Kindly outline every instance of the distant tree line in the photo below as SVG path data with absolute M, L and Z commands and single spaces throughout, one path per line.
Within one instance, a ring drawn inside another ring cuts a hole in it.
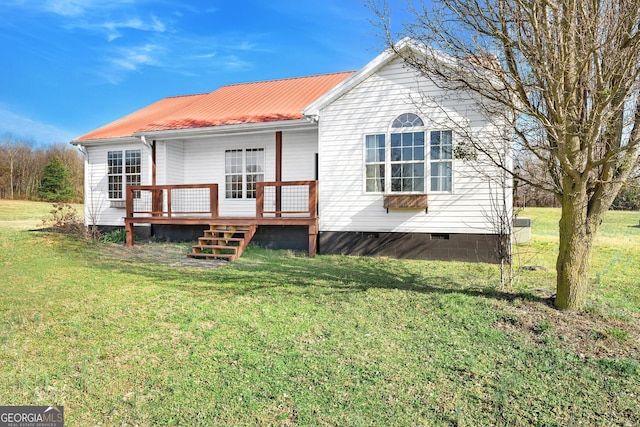
M 60 144 L 43 147 L 39 147 L 31 140 L 9 134 L 5 134 L 0 137 L 0 199 L 38 200 L 56 202 L 68 202 L 81 203 L 83 199 L 84 162 L 81 154 L 73 147 Z
M 525 178 L 525 180 L 515 179 L 514 202 L 517 207 L 560 207 L 557 197 L 551 193 L 540 189 L 539 187 L 527 184 L 527 181 L 547 181 L 547 185 L 552 185 L 550 176 L 545 170 L 545 165 L 533 156 L 528 156 L 524 151 L 517 151 L 515 154 L 515 163 L 519 170 L 519 175 Z M 640 169 L 638 169 L 630 177 L 628 181 L 621 189 L 611 206 L 610 210 L 640 210 Z

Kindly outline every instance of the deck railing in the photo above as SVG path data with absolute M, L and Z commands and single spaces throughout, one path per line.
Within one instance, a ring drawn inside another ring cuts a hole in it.
M 185 185 L 139 185 L 126 187 L 126 218 L 161 218 L 177 220 L 188 217 L 218 218 L 218 184 L 189 184 Z M 261 182 L 256 184 L 256 218 L 317 218 L 317 181 L 282 181 L 280 182 Z
M 193 217 L 214 218 L 218 217 L 218 184 L 188 184 L 186 185 L 139 185 L 126 187 L 126 213 L 128 218 L 139 217 L 161 217 L 168 218 Z
M 256 217 L 262 218 L 275 217 L 273 218 L 302 217 L 317 218 L 317 181 L 280 181 L 278 182 L 263 182 L 257 183 L 256 190 Z

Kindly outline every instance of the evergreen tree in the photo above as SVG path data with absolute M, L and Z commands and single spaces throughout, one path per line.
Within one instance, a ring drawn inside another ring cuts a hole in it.
M 40 182 L 39 195 L 42 200 L 53 202 L 68 202 L 72 200 L 75 194 L 69 179 L 69 173 L 59 156 L 53 156 L 44 169 L 42 178 Z

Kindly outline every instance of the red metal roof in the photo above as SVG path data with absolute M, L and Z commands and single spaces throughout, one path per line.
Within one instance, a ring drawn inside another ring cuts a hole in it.
M 338 73 L 224 86 L 208 94 L 166 98 L 85 135 L 77 139 L 78 141 L 129 136 L 136 132 L 198 128 L 225 125 L 301 119 L 303 109 L 349 76 L 354 72 Z
M 206 94 L 191 95 L 165 98 L 97 129 L 82 136 L 76 139 L 78 141 L 125 137 L 131 136 L 135 132 L 140 131 L 145 125 L 168 115 L 206 96 Z

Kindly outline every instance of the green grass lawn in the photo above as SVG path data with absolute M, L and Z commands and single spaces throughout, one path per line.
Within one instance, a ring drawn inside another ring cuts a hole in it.
M 68 426 L 155 425 L 343 425 L 347 426 L 468 425 L 640 425 L 640 290 L 638 286 L 640 234 L 638 213 L 611 213 L 596 244 L 589 309 L 584 313 L 562 313 L 550 307 L 548 298 L 553 291 L 557 214 L 553 209 L 529 209 L 520 215 L 533 218 L 534 243 L 518 247 L 520 263 L 544 268 L 517 272 L 513 290 L 499 289 L 497 267 L 485 264 L 432 262 L 337 256 L 302 257 L 296 254 L 250 247 L 239 261 L 216 268 L 177 265 L 189 249 L 188 245 L 151 243 L 126 249 L 118 245 L 91 242 L 59 234 L 32 231 L 50 206 L 20 205 L 0 200 L 0 403 L 4 405 L 64 405 Z

